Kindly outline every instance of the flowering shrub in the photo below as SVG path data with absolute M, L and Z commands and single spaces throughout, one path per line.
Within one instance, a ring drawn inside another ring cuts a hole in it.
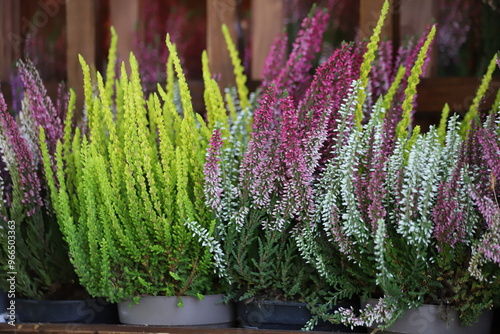
M 204 294 L 220 292 L 221 286 L 215 278 L 212 254 L 197 241 L 186 225 L 195 221 L 204 229 L 213 230 L 213 223 L 203 193 L 203 167 L 209 138 L 215 125 L 230 124 L 219 89 L 208 72 L 206 76 L 207 104 L 207 121 L 193 111 L 190 94 L 175 46 L 166 38 L 170 56 L 167 63 L 168 73 L 166 90 L 159 85 L 157 91 L 145 99 L 135 56 L 130 57 L 131 72 L 129 77 L 123 64 L 119 78 L 115 80 L 114 66 L 117 38 L 113 32 L 106 82 L 98 72 L 94 89 L 90 76 L 90 67 L 80 58 L 84 74 L 85 106 L 88 116 L 88 130 L 83 136 L 78 128 L 74 135 L 65 133 L 71 140 L 58 144 L 52 158 L 48 127 L 40 131 L 45 168 L 59 225 L 69 248 L 70 258 L 82 283 L 91 295 L 115 302 L 147 295 L 182 296 L 187 295 L 200 297 Z M 204 55 L 204 67 L 208 69 L 207 59 Z
M 498 257 L 498 210 L 496 177 L 498 162 L 498 111 L 494 111 L 484 123 L 480 121 L 477 102 L 484 96 L 496 59 L 493 59 L 469 111 L 461 123 L 455 115 L 448 118 L 448 109 L 444 110 L 441 126 L 421 135 L 419 127 L 411 129 L 410 123 L 416 89 L 435 30 L 434 26 L 426 37 L 408 77 L 403 99 L 400 108 L 392 88 L 377 100 L 366 122 L 360 121 L 359 110 L 367 95 L 361 93 L 369 87 L 361 69 L 360 80 L 353 81 L 347 98 L 343 99 L 335 129 L 331 154 L 315 185 L 315 218 L 295 235 L 302 256 L 334 287 L 330 300 L 316 311 L 325 318 L 353 326 L 383 324 L 387 327 L 406 310 L 427 303 L 436 303 L 450 306 L 459 311 L 461 321 L 465 324 L 475 321 L 481 312 L 490 307 L 500 292 Z M 341 309 L 332 316 L 326 313 L 326 308 L 337 300 L 355 295 L 381 298 L 377 304 L 369 306 L 358 312 L 353 309 Z M 370 53 L 371 41 L 366 48 Z
M 250 141 L 244 146 L 228 146 L 239 134 L 232 127 L 227 141 L 227 129 L 220 127 L 213 134 L 205 168 L 205 191 L 207 202 L 217 217 L 213 231 L 204 230 L 193 224 L 191 228 L 211 250 L 215 257 L 219 274 L 231 284 L 229 293 L 231 297 L 242 300 L 250 297 L 300 301 L 310 295 L 309 286 L 313 291 L 322 287 L 316 276 L 299 256 L 292 234 L 299 221 L 309 220 L 314 210 L 312 182 L 327 129 L 327 122 L 331 109 L 331 101 L 326 92 L 335 79 L 334 59 L 319 70 L 312 82 L 308 74 L 314 54 L 318 51 L 327 16 L 324 11 L 317 11 L 303 21 L 303 30 L 295 42 L 292 53 L 288 56 L 287 65 L 284 69 L 271 65 L 272 55 L 268 60 L 259 106 L 255 111 Z M 284 54 L 280 46 L 283 40 L 279 38 L 272 54 Z M 325 92 L 320 96 L 315 94 L 317 90 Z M 295 99 L 304 96 L 301 101 Z
M 334 153 L 347 142 L 347 137 L 341 137 L 358 119 L 360 124 L 364 115 L 355 117 L 349 110 L 355 106 L 361 82 L 354 88 L 356 95 L 353 101 L 351 84 L 363 71 L 367 88 L 376 80 L 370 73 L 370 62 L 383 63 L 392 70 L 394 65 L 377 54 L 377 42 L 367 46 L 363 43 L 344 44 L 316 69 L 314 76 L 309 75 L 315 55 L 319 51 L 328 16 L 326 11 L 316 8 L 303 22 L 290 54 L 286 54 L 287 35 L 279 35 L 266 61 L 259 106 L 255 113 L 250 141 L 244 152 L 227 149 L 222 128 L 213 134 L 205 168 L 205 193 L 208 199 L 207 203 L 216 215 L 216 226 L 213 232 L 191 226 L 215 255 L 219 274 L 232 284 L 231 291 L 236 298 L 264 298 L 294 300 L 310 300 L 327 291 L 326 280 L 336 289 L 341 286 L 325 277 L 321 278 L 300 258 L 295 235 L 302 232 L 302 226 L 312 223 L 317 212 L 317 177 Z M 404 69 L 394 72 L 402 87 L 412 82 Z M 414 64 L 416 58 L 401 58 L 401 62 Z M 369 87 L 365 105 L 370 106 L 372 96 Z M 393 96 L 398 92 L 397 87 L 389 87 Z M 399 105 L 388 98 L 384 104 Z M 341 272 L 342 262 L 337 261 L 337 269 Z M 340 259 L 338 251 L 331 259 Z M 401 85 L 403 76 L 407 80 Z
M 0 238 L 2 245 L 0 249 L 2 273 L 1 285 L 4 291 L 9 291 L 8 272 L 16 272 L 16 297 L 39 299 L 71 298 L 81 291 L 75 283 L 76 276 L 67 256 L 67 248 L 62 240 L 54 214 L 51 201 L 47 194 L 47 183 L 41 163 L 41 154 L 38 142 L 38 126 L 44 126 L 47 130 L 47 139 L 49 150 L 53 153 L 58 140 L 63 140 L 63 116 L 59 113 L 61 109 L 65 110 L 68 102 L 64 95 L 60 95 L 56 104 L 49 98 L 38 73 L 30 61 L 19 61 L 17 65 L 18 72 L 17 93 L 22 96 L 20 109 L 16 118 L 9 113 L 2 94 L 0 95 Z M 12 252 L 9 235 L 15 225 L 15 253 Z

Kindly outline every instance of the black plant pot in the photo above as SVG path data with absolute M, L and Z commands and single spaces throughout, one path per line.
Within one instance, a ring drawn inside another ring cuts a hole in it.
M 7 293 L 4 291 L 0 289 L 0 314 L 5 313 L 7 310 L 8 304 L 9 302 L 7 297 Z
M 311 314 L 305 303 L 301 303 L 274 301 L 254 301 L 250 302 L 239 302 L 237 305 L 237 319 L 241 327 L 255 329 L 298 330 L 302 329 L 307 322 L 311 319 Z M 352 329 L 343 325 L 339 325 L 326 322 L 320 320 L 313 330 L 316 331 L 342 332 L 366 332 L 362 329 Z M 354 305 L 350 303 L 338 305 L 338 307 L 348 307 Z
M 114 324 L 118 323 L 118 317 L 117 306 L 99 298 L 100 299 L 74 300 L 37 300 L 15 299 L 16 313 L 16 322 L 21 323 L 82 323 L 105 324 Z
M 492 334 L 496 334 L 500 333 L 500 308 L 495 308 L 494 311 L 492 327 L 490 333 Z

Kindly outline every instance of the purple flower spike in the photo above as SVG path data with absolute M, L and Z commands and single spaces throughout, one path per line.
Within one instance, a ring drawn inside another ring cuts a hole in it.
M 312 62 L 316 55 L 321 50 L 322 40 L 322 36 L 327 26 L 329 15 L 325 10 L 316 10 L 312 17 L 306 17 L 303 21 L 297 37 L 293 45 L 292 51 L 288 58 L 286 64 L 281 71 L 276 79 L 272 81 L 280 92 L 286 90 L 296 101 L 300 100 L 301 95 L 300 91 L 304 89 L 309 83 L 311 78 L 309 72 L 312 67 Z
M 35 133 L 38 133 L 39 125 L 43 127 L 46 133 L 49 153 L 54 154 L 58 139 L 62 138 L 63 130 L 63 124 L 54 105 L 49 97 L 37 71 L 34 67 L 32 63 L 19 61 L 18 66 L 19 74 L 25 88 L 25 94 L 27 94 L 29 101 L 30 116 L 35 122 Z
M 5 137 L 10 144 L 16 160 L 18 172 L 20 180 L 21 191 L 24 195 L 22 200 L 22 204 L 27 207 L 27 215 L 30 216 L 36 211 L 36 208 L 43 205 L 42 199 L 40 195 L 41 189 L 40 181 L 35 169 L 33 154 L 30 150 L 26 141 L 21 135 L 17 124 L 12 116 L 8 112 L 3 95 L 0 92 L 0 123 L 3 129 Z
M 219 156 L 220 157 L 222 145 L 221 134 L 220 129 L 215 129 L 209 143 L 209 147 L 207 155 L 207 159 L 204 168 L 205 182 L 204 191 L 207 203 L 215 212 L 221 211 L 221 196 L 223 191 L 221 183 L 222 181 Z

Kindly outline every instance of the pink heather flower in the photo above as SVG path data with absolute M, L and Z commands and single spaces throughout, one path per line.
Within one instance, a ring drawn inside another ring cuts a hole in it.
M 384 219 L 386 215 L 386 211 L 383 203 L 387 192 L 384 186 L 386 175 L 384 167 L 387 157 L 385 153 L 385 149 L 382 144 L 377 150 L 375 143 L 375 128 L 370 135 L 370 143 L 368 151 L 365 158 L 365 162 L 363 167 L 367 173 L 358 173 L 358 181 L 356 185 L 357 196 L 360 201 L 359 206 L 361 213 L 364 217 L 366 222 L 370 222 L 371 232 L 374 236 L 378 227 L 377 223 L 380 219 Z
M 326 140 L 321 140 L 324 142 L 320 156 L 320 165 L 324 166 L 326 162 L 332 155 L 331 150 L 339 135 L 336 131 L 340 107 L 347 95 L 353 81 L 359 77 L 359 71 L 362 60 L 362 55 L 360 51 L 356 46 L 349 44 L 343 44 L 341 48 L 337 49 L 330 58 L 317 69 L 313 80 L 308 90 L 299 105 L 299 123 L 301 128 L 301 132 L 321 133 L 323 127 L 325 127 Z
M 263 78 L 262 83 L 262 87 L 268 87 L 271 83 L 279 74 L 285 64 L 287 48 L 288 41 L 288 37 L 286 33 L 280 33 L 276 38 L 266 59 L 264 67 L 262 73 Z
M 336 205 L 332 204 L 330 208 L 329 215 L 329 219 L 327 223 L 328 228 L 325 230 L 326 234 L 332 238 L 339 249 L 340 252 L 348 256 L 349 259 L 352 259 L 353 249 L 353 245 L 350 239 L 343 230 L 343 226 L 340 219 L 339 214 L 340 211 Z
M 374 64 L 370 73 L 370 80 L 372 96 L 372 100 L 376 101 L 378 97 L 386 93 L 388 90 L 393 80 L 395 73 L 397 69 L 393 61 L 393 47 L 391 39 L 386 41 L 381 41 L 379 45 L 378 52 L 378 56 Z
M 467 203 L 462 203 L 460 195 L 468 190 L 463 188 L 460 183 L 464 166 L 464 154 L 461 153 L 459 159 L 450 179 L 441 183 L 439 187 L 436 203 L 433 212 L 434 230 L 433 235 L 437 242 L 438 251 L 442 251 L 445 245 L 449 245 L 453 248 L 458 242 L 463 242 L 466 234 L 465 223 L 467 209 L 466 208 Z
M 500 209 L 497 208 L 496 212 L 492 217 L 489 227 L 488 231 L 483 235 L 482 242 L 478 246 L 477 251 L 488 260 L 500 265 Z
M 486 224 L 479 227 L 478 233 L 485 233 L 490 236 L 484 240 L 490 239 L 500 235 L 500 231 L 497 230 L 500 210 L 496 196 L 499 187 L 496 184 L 495 179 L 498 172 L 499 156 L 498 151 L 498 142 L 494 134 L 496 127 L 490 118 L 481 129 L 477 121 L 473 121 L 471 129 L 467 137 L 465 155 L 468 167 L 469 175 L 472 179 L 472 186 L 469 192 Z M 494 252 L 497 246 L 485 241 L 483 251 L 488 251 Z
M 252 136 L 242 162 L 240 169 L 240 184 L 242 187 L 242 196 L 252 200 L 253 205 L 257 208 L 267 208 L 271 203 L 271 195 L 275 190 L 275 183 L 278 177 L 277 173 L 279 166 L 279 161 L 276 151 L 277 135 L 275 129 L 279 112 L 276 87 L 273 84 L 268 90 L 264 92 L 259 108 L 255 111 Z
M 285 217 L 298 218 L 300 214 L 307 216 L 312 214 L 314 205 L 312 185 L 313 177 L 311 171 L 306 164 L 302 136 L 299 130 L 298 116 L 291 97 L 287 96 L 280 101 L 280 109 L 283 111 L 280 132 L 280 140 L 278 153 L 282 162 L 281 168 L 283 169 L 281 182 L 282 192 L 280 195 L 280 203 L 276 209 L 276 213 Z
M 322 43 L 322 36 L 327 26 L 329 15 L 325 10 L 316 10 L 312 17 L 306 17 L 303 21 L 297 37 L 295 41 L 291 52 L 285 65 L 276 79 L 272 81 L 277 87 L 278 91 L 286 91 L 297 100 L 300 100 L 301 95 L 300 91 L 309 84 L 311 78 L 309 72 L 312 67 L 312 62 L 318 52 L 320 51 Z
M 417 60 L 420 50 L 424 44 L 431 29 L 432 25 L 426 28 L 426 31 L 422 35 L 416 44 L 413 48 L 408 47 L 409 54 L 407 51 L 402 50 L 399 52 L 399 56 L 395 68 L 396 69 L 401 65 L 405 66 L 406 71 L 401 83 L 399 93 L 395 97 L 394 105 L 400 105 L 404 101 L 405 97 L 404 91 L 407 85 L 407 81 L 411 73 L 412 68 Z M 426 70 L 430 61 L 430 55 L 435 39 L 430 46 L 426 57 L 424 63 L 422 70 L 422 75 L 426 74 Z M 416 106 L 417 94 L 415 94 L 413 102 L 413 110 L 416 110 Z
M 17 124 L 12 116 L 8 113 L 3 94 L 0 93 L 0 123 L 5 137 L 15 155 L 20 181 L 20 185 L 14 184 L 13 187 L 20 186 L 21 189 L 17 190 L 23 193 L 22 203 L 27 209 L 27 215 L 30 216 L 35 213 L 37 208 L 43 205 L 42 199 L 40 195 L 41 189 L 40 181 L 36 172 L 36 168 L 34 164 L 33 154 L 30 150 L 26 140 L 21 136 Z M 16 191 L 16 189 L 11 190 Z
M 221 209 L 221 198 L 223 190 L 221 183 L 222 183 L 220 164 L 220 157 L 222 145 L 221 134 L 220 129 L 215 129 L 210 140 L 208 149 L 206 162 L 204 166 L 204 178 L 205 182 L 204 187 L 204 192 L 207 205 L 212 208 L 215 212 L 219 212 Z
M 56 148 L 57 142 L 63 136 L 63 123 L 60 118 L 57 111 L 52 102 L 41 80 L 37 71 L 34 67 L 32 63 L 19 61 L 18 66 L 19 74 L 25 88 L 25 93 L 28 97 L 29 103 L 30 117 L 34 120 L 35 132 L 38 133 L 39 125 L 43 127 L 46 133 L 47 139 L 47 144 L 49 149 L 49 153 L 54 153 Z M 39 152 L 34 153 L 39 156 Z
M 479 142 L 481 146 L 483 154 L 488 166 L 491 170 L 492 176 L 500 183 L 500 148 L 498 143 L 499 139 L 496 132 L 496 128 L 490 125 L 483 128 L 479 130 Z M 492 121 L 486 121 L 492 123 Z
M 377 323 L 390 323 L 393 319 L 397 310 L 397 306 L 395 302 L 395 299 L 389 296 L 385 296 L 384 298 L 380 298 L 376 304 L 368 304 L 361 311 L 359 315 L 356 315 L 354 308 L 344 308 L 342 307 L 335 311 L 335 315 L 340 318 L 341 322 L 352 327 L 363 326 L 371 326 Z
M 66 117 L 69 101 L 69 97 L 70 95 L 68 91 L 67 91 L 64 83 L 60 83 L 58 86 L 57 91 L 57 96 L 55 108 L 56 112 L 57 118 L 61 120 L 62 123 L 64 123 L 63 121 Z

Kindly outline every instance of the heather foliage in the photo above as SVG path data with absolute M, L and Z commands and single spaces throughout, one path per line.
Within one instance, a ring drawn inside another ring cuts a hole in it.
M 322 41 L 322 37 L 327 25 L 329 15 L 326 10 L 313 7 L 312 11 L 302 22 L 301 27 L 293 44 L 292 49 L 283 66 L 282 62 L 284 62 L 287 38 L 284 34 L 278 36 L 267 58 L 263 71 L 264 76 L 262 90 L 266 91 L 269 86 L 274 84 L 279 92 L 285 91 L 297 101 L 302 98 L 304 93 L 311 81 L 312 77 L 309 73 L 313 66 L 312 62 L 321 49 Z
M 205 193 L 209 204 L 216 216 L 216 225 L 213 231 L 202 230 L 194 225 L 193 230 L 201 237 L 215 255 L 219 275 L 231 283 L 230 296 L 242 300 L 250 297 L 293 300 L 303 300 L 312 294 L 310 290 L 321 289 L 313 270 L 300 257 L 292 235 L 299 223 L 310 220 L 314 210 L 314 195 L 312 184 L 328 129 L 329 119 L 333 104 L 330 94 L 335 84 L 341 81 L 337 66 L 342 63 L 348 65 L 353 47 L 347 46 L 318 69 L 312 81 L 308 74 L 312 60 L 318 51 L 327 16 L 324 11 L 318 10 L 306 18 L 284 69 L 272 74 L 273 79 L 264 82 L 259 105 L 255 112 L 250 141 L 236 152 L 243 158 L 235 163 L 233 148 L 227 148 L 226 140 L 222 136 L 224 129 L 216 130 L 212 137 L 205 167 Z M 264 73 L 271 73 L 276 68 L 268 66 Z M 282 52 L 276 45 L 272 53 Z M 302 99 L 295 100 L 302 94 Z
M 7 109 L 3 95 L 0 94 L 0 225 L 2 280 L 2 286 L 5 291 L 9 290 L 7 278 L 8 272 L 16 272 L 16 291 L 19 297 L 38 299 L 63 298 L 71 298 L 66 289 L 77 290 L 74 285 L 75 275 L 67 255 L 67 249 L 62 240 L 54 214 L 51 201 L 47 194 L 47 183 L 41 163 L 41 155 L 38 140 L 38 129 L 40 125 L 47 128 L 47 137 L 50 149 L 53 153 L 57 140 L 62 140 L 63 128 L 60 111 L 67 109 L 67 99 L 61 94 L 55 108 L 34 66 L 28 61 L 19 61 L 17 65 L 19 96 L 23 96 L 17 117 L 13 117 Z M 14 262 L 10 261 L 12 252 L 8 250 L 11 221 L 15 222 L 16 250 Z
M 193 111 L 190 93 L 175 47 L 166 36 L 169 52 L 167 85 L 145 99 L 137 61 L 131 53 L 129 62 L 131 71 L 129 76 L 123 63 L 118 79 L 114 79 L 114 48 L 111 48 L 106 82 L 98 72 L 96 82 L 91 82 L 88 64 L 81 58 L 85 81 L 85 107 L 88 113 L 88 132 L 83 135 L 78 131 L 73 135 L 66 133 L 72 140 L 71 147 L 59 142 L 54 158 L 57 173 L 53 173 L 46 128 L 40 134 L 44 156 L 45 170 L 50 180 L 51 194 L 60 227 L 69 248 L 71 260 L 82 283 L 91 295 L 103 297 L 115 302 L 131 298 L 138 299 L 141 295 L 196 296 L 220 291 L 221 287 L 215 278 L 213 256 L 190 230 L 189 224 L 194 224 L 207 231 L 215 230 L 212 215 L 204 203 L 203 170 L 209 139 L 214 128 L 225 128 L 225 133 L 239 121 L 228 116 L 220 91 L 208 71 L 208 59 L 203 58 L 208 122 Z M 231 101 L 235 108 L 243 108 L 237 99 Z M 116 45 L 115 34 L 112 45 Z
M 279 35 L 267 59 L 259 106 L 254 117 L 252 136 L 240 163 L 236 163 L 226 147 L 223 128 L 214 132 L 205 168 L 205 192 L 210 206 L 217 216 L 215 232 L 193 229 L 217 256 L 219 275 L 226 278 L 232 284 L 231 291 L 237 298 L 262 297 L 291 299 L 318 298 L 319 294 L 298 287 L 311 286 L 312 279 L 325 287 L 325 280 L 332 286 L 335 298 L 351 297 L 355 288 L 352 281 L 341 275 L 327 275 L 329 270 L 339 273 L 347 268 L 339 256 L 342 252 L 328 245 L 327 240 L 318 245 L 311 241 L 323 230 L 318 219 L 321 204 L 316 199 L 332 187 L 340 192 L 350 198 L 335 204 L 342 208 L 347 205 L 359 215 L 348 222 L 350 229 L 347 237 L 339 224 L 324 231 L 342 247 L 349 247 L 351 236 L 359 244 L 367 241 L 367 251 L 362 256 L 366 259 L 370 258 L 370 238 L 378 229 L 378 222 L 386 216 L 384 183 L 387 152 L 392 152 L 396 125 L 402 117 L 402 112 L 394 96 L 403 93 L 413 64 L 418 70 L 409 82 L 417 80 L 422 68 L 429 44 L 420 57 L 409 58 L 415 53 L 412 48 L 398 60 L 410 66 L 408 72 L 403 66 L 398 70 L 386 54 L 378 53 L 376 36 L 367 57 L 365 43 L 344 44 L 316 69 L 312 80 L 308 73 L 321 43 L 321 35 L 325 28 L 326 13 L 316 8 L 303 22 L 289 57 L 285 59 L 286 35 Z M 372 64 L 385 65 L 397 82 L 378 90 L 382 95 L 389 91 L 387 98 L 372 104 L 372 94 L 366 94 L 364 110 L 374 109 L 377 116 L 361 126 L 367 130 L 355 129 L 354 125 L 361 120 L 355 118 L 360 93 L 372 90 L 381 80 L 371 70 Z M 357 176 L 350 172 L 355 163 L 345 165 L 347 157 L 364 160 L 356 162 L 371 172 Z M 300 259 L 298 247 L 305 261 L 317 266 L 321 279 Z M 332 217 L 337 213 L 325 207 L 322 215 L 341 220 L 342 217 Z M 365 193 L 366 186 L 371 190 L 360 200 L 363 210 L 357 210 L 358 195 Z M 359 137 L 363 138 L 359 146 L 348 144 Z M 367 149 L 366 156 L 358 154 L 362 144 Z M 385 107 L 391 108 L 391 118 L 385 116 Z M 363 67 L 365 82 L 358 81 L 360 74 Z M 363 219 L 370 219 L 370 227 L 363 226 Z M 336 201 L 331 195 L 325 201 Z M 289 275 L 301 278 L 291 281 Z M 285 64 L 283 68 L 278 67 L 279 62 Z M 392 128 L 392 136 L 386 132 Z M 376 279 L 368 276 L 368 281 Z
M 463 135 L 465 121 L 459 122 L 457 115 L 449 117 L 446 107 L 440 127 L 421 134 L 419 127 L 411 128 L 411 120 L 419 77 L 426 65 L 426 58 L 436 30 L 432 26 L 427 36 L 418 43 L 420 47 L 410 68 L 400 67 L 393 77 L 398 84 L 389 86 L 386 94 L 382 94 L 373 105 L 365 98 L 371 86 L 362 80 L 354 81 L 340 107 L 332 112 L 336 119 L 329 148 L 330 155 L 313 186 L 315 197 L 315 213 L 311 222 L 301 225 L 300 233 L 294 235 L 301 254 L 332 287 L 325 305 L 316 309 L 317 314 L 324 318 L 354 326 L 382 323 L 389 325 L 407 309 L 417 307 L 424 303 L 444 304 L 458 310 L 463 324 L 471 324 L 483 310 L 490 308 L 499 292 L 498 271 L 498 210 L 496 176 L 498 165 L 498 112 L 481 124 L 477 110 L 479 104 L 473 103 L 467 120 L 472 120 L 472 129 L 467 137 Z M 328 306 L 340 300 L 355 295 L 381 298 L 378 303 L 357 312 L 353 309 L 341 309 L 332 316 L 326 313 Z M 484 94 L 486 84 L 482 83 L 475 100 L 479 101 Z M 359 109 L 372 111 L 361 121 Z M 488 71 L 483 82 L 488 82 L 492 74 Z M 393 89 L 401 83 L 405 88 Z

